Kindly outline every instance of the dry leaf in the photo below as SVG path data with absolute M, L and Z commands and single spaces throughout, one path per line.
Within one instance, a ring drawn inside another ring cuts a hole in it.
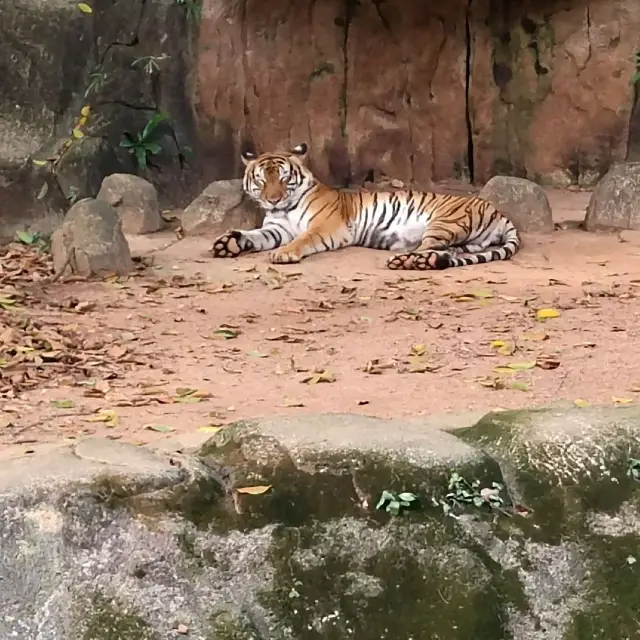
M 256 486 L 253 486 L 237 488 L 236 492 L 241 494 L 256 495 L 260 495 L 265 493 L 271 489 L 273 485 L 260 485 Z
M 382 374 L 384 370 L 393 368 L 396 364 L 392 361 L 384 362 L 377 358 L 369 361 L 366 364 L 362 369 L 365 372 L 372 375 L 378 375 Z
M 144 426 L 145 429 L 161 433 L 169 433 L 175 430 L 171 427 L 166 425 L 158 425 L 148 424 Z
M 305 406 L 303 402 L 293 400 L 285 399 L 282 406 L 284 407 L 293 408 L 300 408 Z
M 528 384 L 524 382 L 518 381 L 513 381 L 511 385 L 511 389 L 518 390 L 526 392 L 530 390 L 530 388 Z
M 237 328 L 228 326 L 226 325 L 222 325 L 212 333 L 214 338 L 227 340 L 237 338 L 240 332 Z
M 539 321 L 544 321 L 544 320 L 556 318 L 560 316 L 560 312 L 558 310 L 551 308 L 544 308 L 536 310 L 536 320 Z
M 336 380 L 335 376 L 331 372 L 327 370 L 323 370 L 315 372 L 311 375 L 304 378 L 301 382 L 306 384 L 331 383 L 335 382 Z
M 590 403 L 585 400 L 581 399 L 576 399 L 575 401 L 574 399 L 574 404 L 576 407 L 583 408 L 590 406 Z
M 116 427 L 119 423 L 119 417 L 114 410 L 104 410 L 93 416 L 88 417 L 84 420 L 94 423 L 100 422 L 105 423 L 106 426 L 111 427 Z
M 505 385 L 504 381 L 498 378 L 485 377 L 478 379 L 478 383 L 482 386 L 488 388 L 496 390 L 504 389 Z
M 632 398 L 620 397 L 613 396 L 612 398 L 612 402 L 617 405 L 623 405 L 630 404 L 634 403 Z
M 73 401 L 69 400 L 54 400 L 50 403 L 55 407 L 61 409 L 66 409 L 73 408 L 74 404 Z
M 553 370 L 558 368 L 561 364 L 559 360 L 550 356 L 542 354 L 536 358 L 536 366 L 542 369 L 547 370 Z

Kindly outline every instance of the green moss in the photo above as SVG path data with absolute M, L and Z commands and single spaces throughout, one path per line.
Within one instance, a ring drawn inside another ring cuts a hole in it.
M 467 443 L 480 447 L 500 462 L 514 500 L 534 510 L 532 517 L 525 519 L 519 518 L 514 522 L 526 536 L 534 540 L 555 544 L 565 537 L 575 540 L 587 534 L 586 514 L 591 511 L 614 513 L 625 502 L 638 494 L 640 484 L 628 477 L 626 472 L 630 453 L 640 448 L 635 438 L 623 433 L 598 449 L 598 456 L 581 455 L 578 451 L 563 462 L 564 451 L 560 445 L 530 442 L 527 432 L 533 421 L 542 419 L 549 410 L 541 409 L 528 411 L 511 411 L 488 414 L 472 427 L 456 430 L 455 434 Z
M 593 606 L 575 615 L 571 627 L 565 636 L 565 640 L 620 640 L 640 637 L 640 592 L 639 565 L 640 535 L 628 535 L 623 537 L 594 536 L 590 543 L 592 566 L 592 592 Z M 629 563 L 629 558 L 636 559 L 636 563 Z
M 211 630 L 208 636 L 208 640 L 258 640 L 262 637 L 250 623 L 239 616 L 229 611 L 222 611 L 213 615 L 211 621 Z
M 143 619 L 135 615 L 123 612 L 101 594 L 96 594 L 84 611 L 79 614 L 80 624 L 84 630 L 81 640 L 140 640 L 160 640 L 159 637 Z
M 340 639 L 353 636 L 362 640 L 429 638 L 444 640 L 495 640 L 508 637 L 504 625 L 507 618 L 506 606 L 526 606 L 522 588 L 514 572 L 505 572 L 485 554 L 475 555 L 475 546 L 453 522 L 433 519 L 420 524 L 394 521 L 384 527 L 354 528 L 352 534 L 356 536 L 351 546 L 335 538 L 335 532 L 318 524 L 311 524 L 297 530 L 282 528 L 277 534 L 272 551 L 272 561 L 276 570 L 275 589 L 262 595 L 262 602 L 282 623 L 291 629 L 294 637 Z

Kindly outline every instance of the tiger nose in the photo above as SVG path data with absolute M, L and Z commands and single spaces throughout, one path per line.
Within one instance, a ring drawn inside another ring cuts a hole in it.
M 268 197 L 267 200 L 269 203 L 274 205 L 278 203 L 280 199 L 278 196 L 274 196 L 276 197 Z

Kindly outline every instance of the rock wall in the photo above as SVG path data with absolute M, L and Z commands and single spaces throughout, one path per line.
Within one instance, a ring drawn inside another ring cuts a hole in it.
M 335 184 L 357 182 L 377 171 L 419 185 L 453 178 L 484 182 L 497 173 L 520 176 L 555 185 L 593 185 L 612 162 L 626 158 L 633 94 L 629 81 L 634 71 L 633 55 L 639 44 L 640 4 L 635 0 L 451 0 L 445 4 L 411 0 L 301 0 L 282 2 L 204 0 L 199 45 L 198 108 L 201 139 L 214 171 L 247 141 L 263 149 L 306 141 L 312 149 L 312 163 L 319 176 Z
M 103 176 L 116 172 L 139 173 L 157 185 L 165 204 L 181 204 L 198 190 L 198 174 L 189 163 L 189 150 L 197 152 L 190 71 L 195 50 L 193 46 L 197 24 L 187 9 L 194 5 L 168 0 L 87 0 L 84 12 L 76 0 L 0 0 L 0 222 L 0 240 L 12 239 L 16 229 L 35 224 L 46 231 L 55 227 L 73 199 L 97 195 Z M 158 112 L 166 112 L 171 122 L 158 129 L 153 140 L 161 145 L 163 151 L 149 156 L 153 166 L 147 169 L 138 167 L 129 153 L 119 146 L 127 132 L 135 135 L 141 132 L 149 120 Z

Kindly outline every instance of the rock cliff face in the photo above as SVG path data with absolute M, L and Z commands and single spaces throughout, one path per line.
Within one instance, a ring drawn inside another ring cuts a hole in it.
M 640 38 L 640 4 L 634 0 L 520 0 L 451 0 L 446 4 L 412 0 L 298 0 L 286 4 L 277 2 L 204 0 L 200 33 L 198 77 L 201 139 L 215 165 L 247 140 L 264 149 L 306 141 L 311 145 L 313 166 L 320 177 L 335 184 L 362 180 L 374 170 L 419 185 L 453 178 L 484 182 L 497 173 L 520 176 L 557 185 L 593 185 L 612 162 L 626 158 L 634 93 L 629 83 L 634 71 L 634 53 Z
M 189 70 L 193 65 L 193 43 L 197 24 L 185 4 L 171 0 L 87 0 L 82 11 L 77 0 L 0 0 L 0 222 L 0 240 L 12 239 L 15 230 L 33 224 L 45 231 L 51 231 L 72 201 L 97 194 L 104 176 L 116 172 L 141 173 L 159 187 L 160 197 L 167 204 L 183 203 L 198 190 L 196 170 L 188 162 L 188 149 L 197 152 Z M 169 119 L 144 140 L 161 146 L 159 152 L 149 155 L 148 168 L 140 167 L 132 154 L 120 146 L 126 134 L 139 135 L 158 112 L 166 113 Z

